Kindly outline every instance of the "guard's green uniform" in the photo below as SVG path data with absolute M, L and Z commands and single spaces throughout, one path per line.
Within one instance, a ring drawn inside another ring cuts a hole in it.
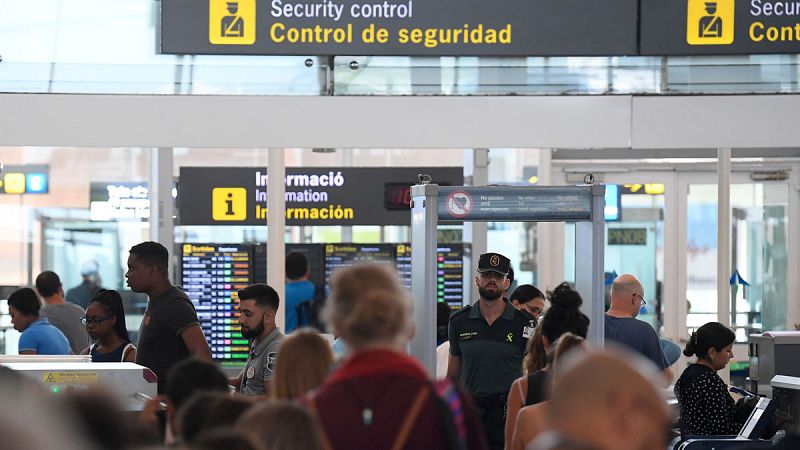
M 478 305 L 467 306 L 452 315 L 448 330 L 450 345 L 450 355 L 461 358 L 461 380 L 470 395 L 474 399 L 483 421 L 491 449 L 503 447 L 506 398 L 514 380 L 521 376 L 522 361 L 528 339 L 533 334 L 534 320 L 516 309 L 507 301 L 502 315 L 490 326 L 482 316 Z

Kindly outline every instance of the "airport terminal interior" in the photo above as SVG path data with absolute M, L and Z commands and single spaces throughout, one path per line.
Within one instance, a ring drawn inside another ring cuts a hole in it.
M 130 248 L 144 241 L 157 241 L 169 250 L 169 279 L 191 299 L 213 364 L 230 379 L 248 372 L 257 347 L 241 332 L 238 290 L 264 282 L 285 298 L 285 255 L 300 253 L 308 260 L 308 279 L 329 296 L 336 271 L 375 261 L 391 268 L 412 298 L 415 333 L 405 348 L 431 378 L 436 377 L 436 306 L 443 303 L 451 314 L 483 303 L 478 267 L 484 253 L 507 256 L 514 274 L 508 292 L 532 284 L 548 295 L 565 282 L 584 299 L 580 309 L 591 321 L 586 342 L 602 349 L 604 312 L 612 306 L 612 286 L 619 275 L 632 274 L 639 280 L 641 303 L 633 315 L 660 339 L 684 350 L 705 323 L 718 322 L 732 331 L 731 359 L 716 372 L 737 398 L 756 399 L 729 438 L 686 436 L 676 416 L 670 441 L 637 448 L 699 449 L 792 448 L 792 436 L 800 433 L 800 215 L 800 62 L 796 42 L 780 33 L 783 18 L 800 16 L 796 3 L 770 0 L 736 1 L 737 15 L 747 2 L 753 26 L 735 25 L 740 50 L 663 50 L 646 36 L 648 0 L 624 1 L 639 7 L 641 31 L 631 49 L 602 55 L 600 50 L 540 50 L 503 52 L 446 50 L 442 42 L 407 51 L 364 51 L 363 43 L 332 54 L 336 42 L 277 44 L 237 54 L 212 38 L 196 44 L 164 27 L 187 0 L 0 0 L 0 363 L 37 381 L 53 397 L 103 384 L 124 404 L 124 419 L 133 421 L 161 391 L 132 361 L 101 367 L 88 356 L 26 357 L 6 299 L 21 288 L 34 287 L 40 272 L 55 271 L 65 292 L 90 282 L 120 293 L 128 336 L 135 345 L 148 321 L 148 294 L 126 284 Z M 295 27 L 336 12 L 335 5 L 403 5 L 371 10 L 377 23 L 394 21 L 413 1 L 209 1 L 212 21 L 223 19 L 220 38 L 244 39 L 250 31 L 235 24 L 252 8 Z M 683 410 L 675 385 L 698 358 L 663 351 L 672 374 L 666 387 L 659 372 L 642 375 L 657 388 L 674 417 Z M 733 20 L 734 0 L 688 1 L 689 6 L 711 17 Z M 568 215 L 577 203 L 549 188 L 602 187 L 580 203 L 586 217 Z M 282 303 L 273 320 L 279 330 L 296 321 Z M 490 432 L 488 444 L 425 448 L 535 448 L 493 443 Z M 186 12 L 186 27 L 208 24 L 209 15 Z M 160 430 L 169 440 L 172 409 L 164 404 Z M 83 447 L 78 436 L 74 448 L 140 448 L 99 443 Z M 719 40 L 728 36 L 711 21 L 702 25 Z M 432 206 L 426 185 L 441 189 Z M 364 409 L 363 424 L 372 423 L 372 409 Z M 55 448 L 41 439 L 34 448 Z M 327 344 L 338 338 L 327 329 Z M 301 4 L 327 5 L 299 10 Z M 0 423 L 14 415 L 3 410 Z

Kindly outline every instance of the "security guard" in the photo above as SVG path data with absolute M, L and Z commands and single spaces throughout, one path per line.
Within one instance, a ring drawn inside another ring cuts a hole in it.
M 509 284 L 507 276 L 510 265 L 509 259 L 499 253 L 488 253 L 480 256 L 475 280 L 480 296 L 479 301 L 453 314 L 449 323 L 448 334 L 450 345 L 448 376 L 459 377 L 476 404 L 484 426 L 491 449 L 504 449 L 504 426 L 507 394 L 514 380 L 521 376 L 521 368 L 527 340 L 533 334 L 534 320 L 516 309 L 501 296 Z

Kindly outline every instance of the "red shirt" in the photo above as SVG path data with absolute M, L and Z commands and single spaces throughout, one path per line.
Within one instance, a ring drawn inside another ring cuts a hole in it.
M 378 450 L 392 448 L 403 422 L 422 388 L 430 388 L 403 449 L 446 449 L 444 430 L 444 418 L 435 401 L 435 393 L 424 369 L 413 359 L 402 353 L 385 350 L 371 350 L 354 354 L 331 376 L 315 394 L 312 400 L 317 411 L 327 438 L 334 450 L 349 450 L 363 448 Z M 472 407 L 465 402 L 467 426 L 469 433 L 470 448 L 483 448 L 481 427 Z

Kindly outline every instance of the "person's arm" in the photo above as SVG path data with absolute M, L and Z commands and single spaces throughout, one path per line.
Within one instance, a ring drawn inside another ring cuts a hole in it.
M 39 346 L 36 338 L 32 334 L 28 332 L 30 330 L 26 330 L 19 336 L 18 347 L 18 355 L 34 355 L 38 354 L 38 350 Z
M 454 378 L 459 378 L 461 374 L 461 364 L 462 366 L 461 352 L 459 340 L 456 330 L 451 317 L 451 319 L 448 325 L 448 339 L 450 343 L 450 354 L 448 362 L 447 377 Z
M 230 385 L 234 387 L 236 392 L 240 392 L 241 388 L 241 385 L 244 374 L 244 369 L 242 369 L 237 377 L 228 379 L 229 386 Z
M 459 378 L 461 373 L 461 357 L 457 356 L 450 355 L 448 363 L 447 376 L 451 378 Z
M 90 347 L 85 347 L 80 353 L 80 355 L 89 355 L 90 353 Z
M 200 326 L 197 324 L 187 328 L 180 333 L 181 338 L 189 351 L 191 355 L 206 361 L 212 361 L 210 349 Z
M 126 362 L 130 362 L 135 363 L 136 361 L 136 356 L 137 352 L 135 347 L 132 346 L 131 345 L 123 356 L 123 361 Z
M 666 367 L 663 371 L 662 373 L 664 377 L 666 380 L 667 385 L 671 384 L 673 379 L 674 379 L 674 375 L 670 367 Z
M 523 376 L 515 380 L 512 384 L 508 395 L 507 404 L 507 413 L 505 427 L 505 435 L 506 449 L 510 448 L 518 413 L 524 402 L 524 391 L 527 390 L 527 378 Z

